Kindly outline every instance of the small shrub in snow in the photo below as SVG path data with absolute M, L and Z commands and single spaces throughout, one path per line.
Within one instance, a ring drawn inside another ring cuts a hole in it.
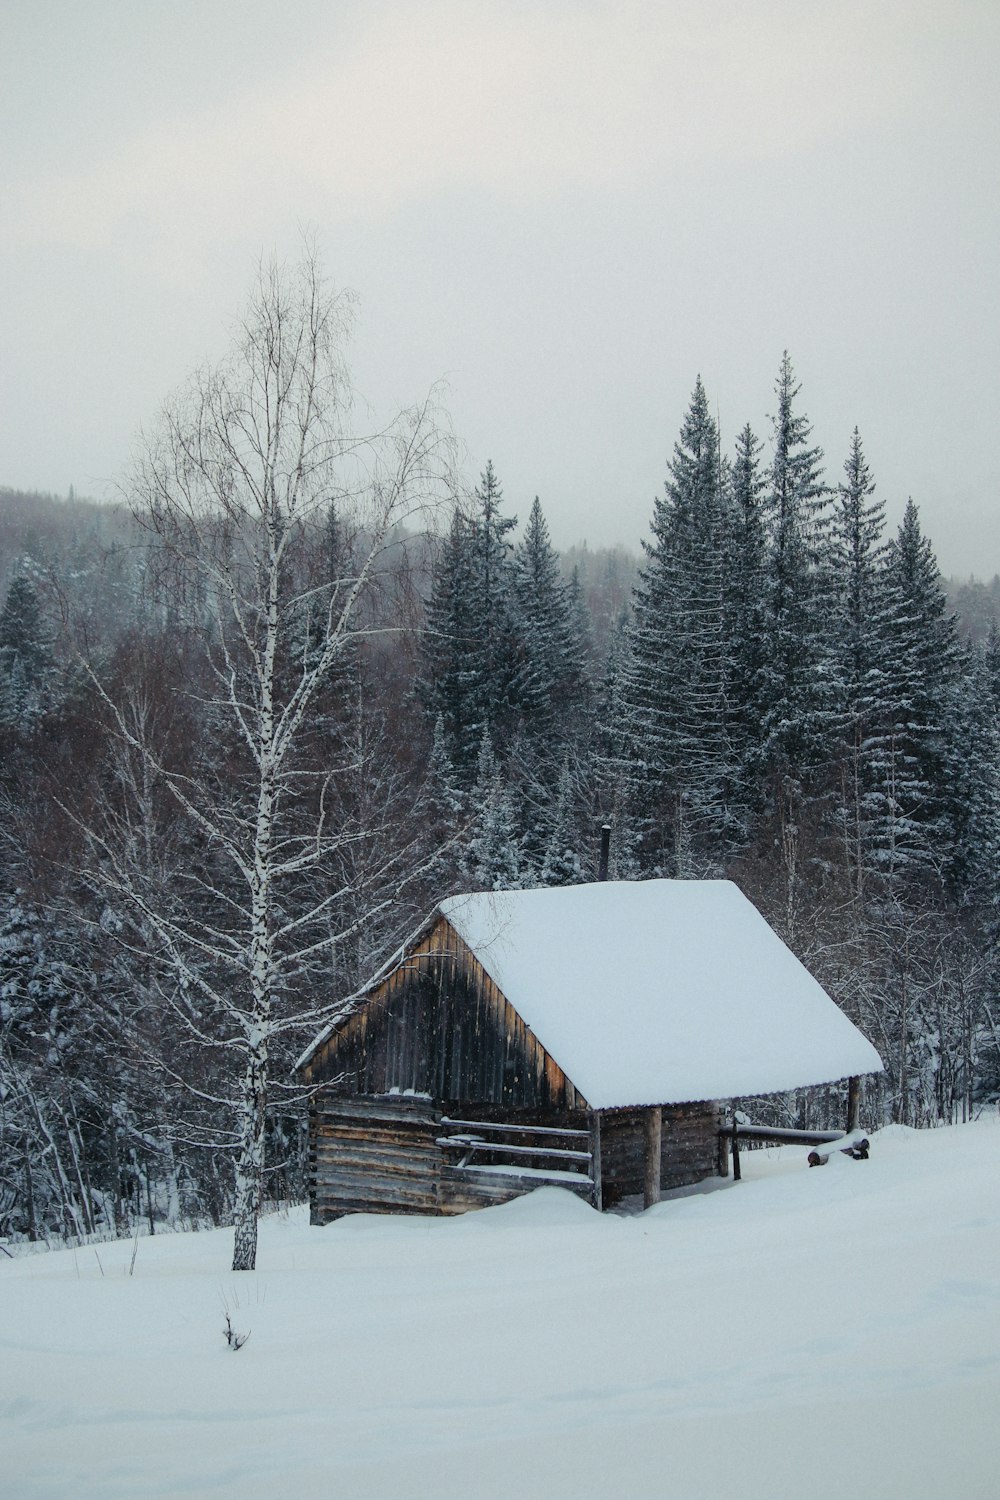
M 235 1352 L 242 1348 L 250 1337 L 249 1329 L 245 1334 L 238 1333 L 232 1326 L 228 1312 L 225 1316 L 225 1325 L 222 1331 L 230 1349 Z

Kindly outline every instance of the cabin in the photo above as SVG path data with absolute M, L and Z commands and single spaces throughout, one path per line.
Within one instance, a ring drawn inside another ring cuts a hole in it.
M 721 1101 L 847 1079 L 883 1068 L 877 1053 L 732 882 L 652 880 L 455 896 L 447 899 L 311 1044 L 295 1067 L 314 1092 L 310 1115 L 310 1221 L 319 1225 L 350 1212 L 453 1214 L 506 1201 L 543 1184 L 566 1186 L 602 1209 L 639 1193 L 648 1206 L 664 1192 L 728 1171 L 726 1137 L 720 1133 Z

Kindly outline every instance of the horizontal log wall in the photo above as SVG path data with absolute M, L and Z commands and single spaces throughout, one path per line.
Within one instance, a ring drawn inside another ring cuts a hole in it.
M 547 1184 L 536 1176 L 505 1171 L 499 1172 L 483 1168 L 467 1167 L 461 1168 L 444 1164 L 441 1174 L 441 1212 L 445 1214 L 458 1214 L 471 1210 L 505 1203 Z M 567 1172 L 564 1179 L 557 1184 L 589 1200 L 591 1196 L 591 1181 L 581 1175 L 574 1182 Z
M 439 1213 L 441 1152 L 436 1143 L 440 1116 L 427 1099 L 347 1097 L 323 1094 L 310 1112 L 310 1223 L 322 1224 L 348 1213 Z
M 424 1096 L 348 1096 L 330 1091 L 319 1093 L 310 1113 L 310 1223 L 321 1225 L 351 1212 L 451 1214 L 504 1203 L 544 1185 L 545 1174 L 526 1171 L 490 1170 L 488 1165 L 459 1167 L 460 1149 L 439 1144 L 449 1131 L 441 1124 L 443 1111 Z M 537 1162 L 559 1173 L 559 1184 L 590 1199 L 593 1186 L 583 1171 L 575 1182 L 558 1157 L 544 1156 Z M 506 1119 L 514 1128 L 503 1133 L 503 1141 L 516 1144 L 531 1142 L 530 1125 L 551 1123 L 550 1114 L 532 1121 L 521 1114 Z M 586 1128 L 586 1116 L 579 1113 L 560 1122 L 575 1128 Z M 485 1148 L 486 1159 L 503 1154 L 499 1141 L 494 1149 Z M 476 1113 L 500 1118 L 500 1111 L 484 1108 Z

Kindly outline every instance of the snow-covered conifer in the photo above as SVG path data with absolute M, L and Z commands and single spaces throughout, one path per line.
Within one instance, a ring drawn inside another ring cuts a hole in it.
M 53 675 L 53 664 L 49 642 L 36 589 L 27 576 L 21 573 L 11 580 L 0 615 L 0 721 L 23 732 L 32 726 L 48 707 Z
M 577 830 L 574 815 L 574 789 L 568 761 L 564 761 L 560 772 L 557 793 L 552 815 L 539 880 L 542 886 L 569 885 L 580 883 L 583 878 L 581 863 L 577 848 Z
M 959 651 L 955 621 L 949 612 L 932 546 L 921 530 L 916 504 L 909 499 L 898 533 L 889 543 L 886 567 L 889 612 L 887 666 L 892 718 L 886 732 L 877 841 L 882 868 L 896 879 L 943 867 L 949 862 L 949 774 L 948 727 L 959 670 Z
M 766 495 L 767 481 L 761 466 L 762 445 L 748 423 L 737 436 L 734 460 L 728 470 L 729 493 L 726 584 L 725 601 L 728 644 L 727 719 L 732 749 L 734 788 L 733 810 L 746 826 L 752 809 L 759 804 L 765 728 L 768 636 L 767 625 L 767 590 L 768 572 Z
M 477 779 L 472 797 L 472 825 L 466 856 L 466 868 L 473 889 L 488 890 L 518 889 L 523 883 L 523 862 L 511 798 L 488 731 L 483 736 L 478 759 Z
M 717 428 L 699 377 L 670 463 L 664 494 L 653 503 L 652 540 L 643 543 L 647 559 L 633 598 L 628 657 L 621 674 L 620 699 L 625 718 L 627 776 L 632 814 L 642 838 L 647 868 L 678 876 L 691 875 L 702 861 L 716 858 L 729 826 L 728 789 L 732 768 L 726 713 L 727 645 L 724 619 L 725 505 L 720 470 Z
M 587 672 L 578 614 L 562 577 L 538 497 L 536 495 L 523 536 L 516 549 L 514 559 L 514 590 L 526 657 L 522 703 L 522 731 L 536 758 L 553 770 L 570 736 L 580 736 L 579 720 L 588 698 Z
M 888 546 L 884 539 L 884 505 L 875 495 L 875 482 L 865 458 L 859 432 L 855 428 L 831 518 L 828 549 L 832 688 L 836 693 L 841 747 L 836 800 L 855 892 L 862 895 L 867 875 L 878 869 L 876 829 L 884 814 L 888 762 L 893 752 L 887 732 L 893 721 L 890 681 L 889 591 L 886 564 Z
M 822 450 L 810 444 L 811 424 L 795 407 L 800 390 L 786 350 L 776 384 L 777 410 L 772 419 L 774 451 L 768 496 L 770 528 L 767 677 L 765 715 L 766 749 L 769 765 L 785 795 L 797 796 L 796 789 L 820 773 L 831 760 L 835 709 L 830 689 L 821 570 L 824 536 L 823 511 L 829 492 L 821 477 Z
M 949 791 L 951 855 L 947 874 L 951 893 L 963 906 L 981 908 L 989 936 L 995 940 L 1000 903 L 1000 726 L 993 701 L 985 650 L 971 643 L 964 648 L 963 668 L 957 682 L 949 729 Z
M 433 722 L 442 717 L 449 755 L 460 784 L 467 789 L 475 780 L 479 749 L 486 730 L 499 747 L 507 748 L 515 732 L 526 690 L 527 670 L 526 652 L 517 622 L 514 595 L 513 548 L 508 536 L 517 520 L 502 514 L 502 488 L 490 462 L 468 505 L 455 510 L 449 534 L 438 551 L 427 618 L 421 698 Z

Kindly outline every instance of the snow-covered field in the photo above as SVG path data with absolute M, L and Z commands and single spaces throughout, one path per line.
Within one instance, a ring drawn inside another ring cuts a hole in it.
M 1000 1126 L 995 1120 L 934 1132 L 887 1131 L 874 1139 L 871 1161 L 807 1170 L 801 1147 L 746 1156 L 744 1181 L 663 1203 L 646 1214 L 601 1216 L 558 1188 L 457 1220 L 353 1218 L 310 1230 L 301 1211 L 263 1223 L 257 1273 L 233 1276 L 227 1232 L 141 1239 L 130 1277 L 131 1243 L 0 1259 L 0 1492 L 6 1499 L 164 1496 L 337 1497 L 341 1500 L 535 1500 L 697 1500 L 701 1497 L 998 1500 L 1000 1482 Z M 221 1335 L 226 1309 L 247 1346 L 233 1354 Z

